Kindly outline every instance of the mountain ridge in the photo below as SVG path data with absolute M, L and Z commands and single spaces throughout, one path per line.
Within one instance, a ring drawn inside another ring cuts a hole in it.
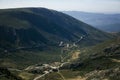
M 63 11 L 63 13 L 65 13 L 74 17 L 77 19 L 87 23 L 88 24 L 92 25 L 94 27 L 104 31 L 111 32 L 119 32 L 120 30 L 119 26 L 120 24 L 120 17 L 119 19 L 120 15 L 120 14 L 111 14 L 97 13 L 86 12 L 78 11 Z
M 33 45 L 33 43 L 39 43 L 43 42 L 43 45 L 51 43 L 51 41 L 53 41 L 54 44 L 58 43 L 58 39 L 60 43 L 61 40 L 70 41 L 74 41 L 84 35 L 90 35 L 94 34 L 93 37 L 97 32 L 98 37 L 96 39 L 99 38 L 98 41 L 100 40 L 99 36 L 100 37 L 102 37 L 104 36 L 104 39 L 102 38 L 101 39 L 102 42 L 105 38 L 107 39 L 107 38 L 109 34 L 105 33 L 94 28 L 89 25 L 79 21 L 71 17 L 60 12 L 43 8 L 19 8 L 17 9 L 8 9 L 0 11 L 0 27 L 3 33 L 0 34 L 5 34 L 6 34 L 5 39 L 6 41 L 7 37 L 6 36 L 8 36 L 8 32 L 11 32 L 9 35 L 11 34 L 13 39 L 11 39 L 11 43 L 13 41 L 14 44 L 18 42 L 19 44 L 24 45 L 22 44 L 29 45 L 27 44 Z M 51 40 L 50 41 L 50 37 L 54 37 L 54 39 L 52 38 L 54 40 Z M 8 31 L 7 33 L 5 29 L 5 27 Z M 29 34 L 29 32 L 32 36 L 33 34 L 32 38 Z M 3 36 L 3 41 L 0 42 L 2 42 L 4 41 L 4 37 Z M 93 38 L 92 36 L 91 40 Z M 10 19 L 12 20 L 7 20 Z M 93 30 L 94 32 L 91 31 Z M 38 36 L 40 37 L 35 37 Z M 2 39 L 2 35 L 1 36 Z M 47 27 L 48 26 L 50 27 Z M 28 38 L 25 38 L 26 37 Z
M 0 62 L 2 66 L 12 67 L 16 67 L 23 68 L 29 65 L 35 64 L 40 62 L 43 63 L 55 62 L 60 60 L 59 54 L 60 56 L 61 52 L 61 46 L 59 46 L 60 42 L 62 42 L 66 45 L 63 46 L 69 45 L 73 45 L 73 47 L 76 42 L 79 47 L 83 47 L 95 45 L 109 39 L 112 39 L 113 37 L 112 35 L 105 32 L 99 30 L 74 18 L 70 16 L 57 11 L 41 8 L 21 8 L 17 9 L 9 9 L 0 11 Z

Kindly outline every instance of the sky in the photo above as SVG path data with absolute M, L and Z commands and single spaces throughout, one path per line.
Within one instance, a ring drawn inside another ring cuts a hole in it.
M 0 0 L 0 7 L 1 9 L 8 8 L 12 8 L 27 7 L 43 7 L 56 10 L 61 11 L 78 11 L 91 12 L 106 13 L 120 13 L 120 0 Z

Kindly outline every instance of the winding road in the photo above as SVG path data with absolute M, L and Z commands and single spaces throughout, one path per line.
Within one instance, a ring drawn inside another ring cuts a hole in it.
M 63 52 L 62 54 L 63 50 L 62 52 L 63 48 L 61 51 L 61 56 L 60 54 L 61 58 L 61 62 L 62 62 L 64 63 L 62 63 L 58 66 L 56 66 L 56 69 L 59 71 L 57 73 L 60 75 L 63 80 L 66 80 L 64 76 L 61 74 L 59 69 L 65 64 L 69 63 L 67 60 L 67 62 L 63 62 L 65 58 L 67 58 L 62 56 Z M 49 70 L 48 72 L 43 74 L 44 75 L 40 75 L 34 78 L 33 80 L 37 80 L 41 78 L 50 73 Z M 73 44 L 77 44 L 79 42 L 83 39 L 82 35 L 81 38 L 73 43 Z M 59 45 L 59 46 L 63 44 L 63 43 L 62 41 Z M 67 46 L 68 49 L 67 50 L 70 48 L 68 47 Z M 69 55 L 70 54 L 66 55 L 69 56 Z M 73 45 L 73 47 L 74 47 L 74 46 Z M 78 53 L 77 54 L 78 56 Z M 52 69 L 51 68 L 51 70 L 52 70 Z

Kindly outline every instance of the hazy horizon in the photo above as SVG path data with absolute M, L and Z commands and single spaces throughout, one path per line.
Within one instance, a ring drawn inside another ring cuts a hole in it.
M 120 8 L 119 10 L 120 4 L 120 0 L 99 0 L 101 1 L 95 0 L 69 0 L 71 1 L 65 0 L 59 0 L 61 1 L 55 0 L 51 0 L 53 1 L 47 0 L 35 0 L 37 1 L 33 0 L 8 0 L 10 1 L 6 0 L 0 0 L 0 9 L 16 8 L 31 7 L 42 7 L 55 10 L 62 11 L 81 11 L 86 12 L 101 13 L 120 13 Z

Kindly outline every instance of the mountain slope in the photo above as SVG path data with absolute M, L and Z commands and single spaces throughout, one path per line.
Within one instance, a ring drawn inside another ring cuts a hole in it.
M 77 11 L 63 11 L 63 13 L 65 13 L 76 18 L 77 19 L 82 21 L 95 27 L 96 28 L 97 28 L 104 31 L 111 32 L 119 32 L 120 30 L 120 14 L 108 14 L 94 13 L 83 12 Z
M 20 68 L 24 68 L 30 65 L 38 63 L 46 63 L 59 61 L 60 59 L 59 55 L 61 54 L 60 48 L 59 45 L 61 41 L 66 44 L 68 43 L 72 45 L 73 43 L 77 41 L 78 42 L 82 37 L 82 40 L 78 43 L 77 43 L 80 47 L 91 46 L 89 45 L 94 45 L 101 42 L 112 38 L 113 37 L 109 34 L 96 29 L 89 25 L 77 20 L 74 18 L 65 14 L 56 11 L 43 8 L 20 8 L 16 9 L 6 9 L 0 10 L 0 64 L 2 67 L 7 66 L 7 67 Z
M 60 41 L 71 42 L 78 40 L 81 36 L 86 36 L 84 41 L 83 42 L 87 43 L 85 44 L 92 45 L 110 38 L 111 36 L 108 34 L 98 30 L 90 26 L 71 17 L 60 12 L 55 11 L 42 8 L 20 8 L 18 9 L 12 9 L 0 10 L 0 47 L 4 49 L 25 47 L 29 47 L 29 48 L 33 47 L 53 45 L 58 45 L 58 44 Z M 91 43 L 88 42 L 91 41 Z
M 76 71 L 76 69 L 80 71 L 84 71 L 82 72 L 89 78 L 86 80 L 90 80 L 94 78 L 99 79 L 105 79 L 105 78 L 109 80 L 119 80 L 120 78 L 119 76 L 116 76 L 120 74 L 119 70 L 120 68 L 120 38 L 118 38 L 116 39 L 110 40 L 96 46 L 89 48 L 88 48 L 81 50 L 81 54 L 78 56 L 80 56 L 78 60 L 79 61 L 77 61 L 74 63 L 72 63 L 76 65 L 72 66 Z M 102 75 L 103 74 L 105 75 Z M 110 76 L 111 75 L 113 76 Z
M 14 74 L 13 74 L 6 68 L 4 68 L 0 67 L 0 80 L 24 80 L 22 79 Z
M 119 80 L 120 78 L 120 48 L 120 38 L 118 38 L 116 39 L 110 40 L 92 47 L 85 48 L 80 50 L 79 59 L 76 60 L 71 62 L 71 64 L 65 65 L 64 64 L 63 69 L 60 70 L 61 75 L 67 80 Z M 57 80 L 61 79 L 62 80 L 60 75 L 56 72 L 53 73 L 49 74 L 48 74 L 46 78 L 46 76 L 42 79 L 40 80 Z

